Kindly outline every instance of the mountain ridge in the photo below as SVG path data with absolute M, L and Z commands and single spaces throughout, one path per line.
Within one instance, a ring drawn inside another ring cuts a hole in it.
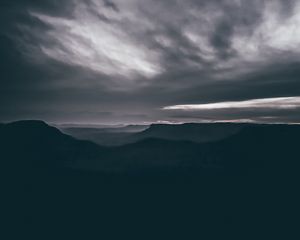
M 89 141 L 79 140 L 69 136 L 41 121 L 21 121 L 7 124 L 0 125 L 0 143 L 2 147 L 1 155 L 4 163 L 11 161 L 10 167 L 19 166 L 50 168 L 68 168 L 86 171 L 95 171 L 113 173 L 134 173 L 157 170 L 163 172 L 178 171 L 182 173 L 195 172 L 199 174 L 209 170 L 216 171 L 222 170 L 231 174 L 236 173 L 246 174 L 250 171 L 268 171 L 272 169 L 293 165 L 297 166 L 296 160 L 299 156 L 297 144 L 300 136 L 300 126 L 280 125 L 259 125 L 243 124 L 239 131 L 225 138 L 213 142 L 199 143 L 183 139 L 179 140 L 148 137 L 134 143 L 126 144 L 121 146 L 103 147 Z M 222 128 L 229 124 L 221 124 Z

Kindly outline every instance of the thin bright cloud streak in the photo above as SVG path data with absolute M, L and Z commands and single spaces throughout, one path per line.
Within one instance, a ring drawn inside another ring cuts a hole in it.
M 300 97 L 281 97 L 277 98 L 269 98 L 257 99 L 242 101 L 220 102 L 216 103 L 200 104 L 193 104 L 179 105 L 167 106 L 162 109 L 165 110 L 206 110 L 229 109 L 242 109 L 246 108 L 277 109 L 294 109 L 300 107 Z

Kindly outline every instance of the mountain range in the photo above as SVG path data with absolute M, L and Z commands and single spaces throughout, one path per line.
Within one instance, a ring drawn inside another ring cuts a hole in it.
M 234 231 L 238 228 L 243 232 L 244 225 L 252 227 L 254 222 L 263 228 L 267 226 L 272 230 L 276 222 L 280 221 L 280 225 L 294 223 L 293 214 L 300 201 L 297 201 L 299 176 L 299 152 L 300 125 L 219 124 L 152 125 L 149 128 L 132 134 L 142 137 L 138 141 L 118 146 L 101 146 L 90 141 L 77 139 L 64 133 L 60 130 L 41 121 L 19 121 L 0 125 L 0 143 L 1 175 L 7 191 L 1 191 L 4 201 L 8 195 L 9 199 L 4 205 L 8 211 L 6 222 L 11 221 L 13 227 L 34 227 L 33 231 L 48 235 L 43 229 L 44 225 L 53 227 L 53 223 L 69 229 L 95 226 L 110 235 L 113 233 L 122 236 L 123 232 L 115 229 L 128 230 L 143 226 L 142 218 L 149 227 L 154 222 L 164 227 L 168 225 L 171 231 L 174 226 L 189 228 L 192 223 L 208 230 L 209 234 L 216 232 L 221 235 L 230 225 Z M 197 131 L 216 132 L 213 138 L 197 136 Z
M 41 121 L 19 121 L 0 125 L 0 143 L 2 147 L 1 156 L 3 166 L 28 168 L 33 169 L 54 169 L 105 174 L 119 174 L 157 177 L 172 178 L 203 176 L 210 174 L 231 174 L 245 175 L 255 173 L 270 174 L 283 169 L 293 170 L 292 166 L 297 166 L 299 157 L 298 145 L 300 136 L 300 126 L 296 125 L 237 124 L 229 123 L 169 125 L 152 125 L 148 128 L 139 132 L 130 133 L 129 138 L 130 143 L 119 146 L 101 146 L 90 141 L 76 139 Z M 131 142 L 134 137 L 135 141 Z
M 196 143 L 211 142 L 223 139 L 238 132 L 241 128 L 241 125 L 237 124 L 223 123 L 202 124 L 192 123 L 186 123 L 184 124 L 152 124 L 148 126 L 146 125 L 132 125 L 117 127 L 101 128 L 89 127 L 83 127 L 79 126 L 75 127 L 60 127 L 61 131 L 76 138 L 88 140 L 92 141 L 100 145 L 111 146 L 118 146 L 139 141 L 144 139 L 153 138 L 157 138 L 167 140 L 191 141 Z

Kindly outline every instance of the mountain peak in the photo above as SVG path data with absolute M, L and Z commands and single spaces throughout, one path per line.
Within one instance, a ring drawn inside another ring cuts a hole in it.
M 38 120 L 21 120 L 23 121 L 18 121 L 4 124 L 1 128 L 1 132 L 2 136 L 1 140 L 4 141 L 21 141 L 21 139 L 24 143 L 29 143 L 34 140 L 38 140 L 42 141 L 51 139 L 54 141 L 58 139 L 66 138 L 70 138 L 69 136 L 65 135 L 59 130 L 57 128 L 53 127 L 42 121 Z
M 38 126 L 49 127 L 49 125 L 43 121 L 41 120 L 19 120 L 21 121 L 16 121 L 8 123 L 4 124 L 6 125 L 19 126 Z

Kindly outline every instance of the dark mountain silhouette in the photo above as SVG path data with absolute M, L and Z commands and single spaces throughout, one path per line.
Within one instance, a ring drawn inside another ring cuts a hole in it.
M 264 227 L 268 225 L 273 229 L 275 220 L 282 219 L 288 223 L 293 221 L 290 214 L 298 204 L 293 195 L 297 195 L 299 179 L 299 148 L 300 126 L 288 125 L 260 125 L 246 124 L 236 125 L 240 130 L 219 141 L 200 143 L 190 141 L 147 138 L 137 142 L 116 147 L 102 147 L 90 142 L 75 139 L 40 121 L 22 121 L 0 125 L 0 144 L 1 174 L 4 178 L 4 184 L 9 191 L 1 193 L 12 198 L 4 206 L 10 209 L 6 222 L 11 218 L 14 227 L 21 225 L 27 226 L 34 223 L 34 232 L 46 225 L 52 227 L 54 223 L 71 229 L 84 227 L 110 225 L 114 228 L 107 229 L 110 236 L 117 226 L 122 226 L 126 229 L 136 228 L 142 219 L 147 219 L 149 226 L 156 222 L 164 226 L 168 223 L 173 228 L 179 219 L 189 219 L 188 226 L 193 223 L 197 226 L 211 227 L 210 233 L 221 225 L 228 229 L 229 224 L 235 219 L 234 232 L 237 225 L 241 230 L 245 223 L 252 228 L 254 222 Z M 183 126 L 171 126 L 175 130 Z
M 49 167 L 60 166 L 64 164 L 69 164 L 77 161 L 80 159 L 89 159 L 97 155 L 102 151 L 101 147 L 93 143 L 87 141 L 77 140 L 70 136 L 63 134 L 57 129 L 48 125 L 41 121 L 28 120 L 30 121 L 21 121 L 0 125 L 0 144 L 2 147 L 1 154 L 3 161 L 0 163 L 12 166 L 25 168 L 32 167 L 38 167 L 45 166 Z
M 296 173 L 293 171 L 299 168 L 300 153 L 298 149 L 298 145 L 300 138 L 300 126 L 296 125 L 266 124 L 267 125 L 257 124 L 246 124 L 244 128 L 238 133 L 230 137 L 213 144 L 216 149 L 215 152 L 222 152 L 222 157 L 228 166 L 232 169 L 252 170 L 253 168 L 260 169 L 263 174 L 273 173 L 283 176 L 284 172 Z
M 300 133 L 300 126 L 292 125 L 269 125 L 247 124 L 199 124 L 167 125 L 154 125 L 140 133 L 144 139 L 135 143 L 114 147 L 101 147 L 91 142 L 75 139 L 40 121 L 22 121 L 0 125 L 0 143 L 3 148 L 1 152 L 2 164 L 8 164 L 12 166 L 73 169 L 85 171 L 90 171 L 108 174 L 142 174 L 161 173 L 166 176 L 179 174 L 187 175 L 191 174 L 202 175 L 208 173 L 248 174 L 253 171 L 266 172 L 292 165 L 296 166 L 299 158 L 298 145 Z M 206 137 L 209 132 L 214 132 L 214 142 L 197 143 L 195 139 L 202 139 L 198 135 L 202 131 Z M 164 139 L 164 136 L 171 138 L 173 140 Z M 223 140 L 215 141 L 219 138 Z
M 205 123 L 201 124 L 193 123 L 186 123 L 184 124 L 153 124 L 147 129 L 135 135 L 136 140 L 137 139 L 154 138 L 158 138 L 170 140 L 183 140 L 197 142 L 199 143 L 217 141 L 223 139 L 232 135 L 238 132 L 244 126 L 240 124 L 224 123 Z

